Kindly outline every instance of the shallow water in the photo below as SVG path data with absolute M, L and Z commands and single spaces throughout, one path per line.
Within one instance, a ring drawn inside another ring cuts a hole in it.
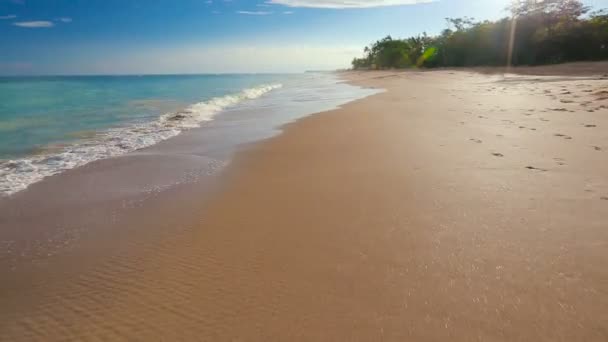
M 9 158 L 22 157 L 34 149 L 51 143 L 71 141 L 75 132 L 99 130 L 157 119 L 159 115 L 194 103 L 207 101 L 213 98 L 238 93 L 244 89 L 275 82 L 283 78 L 289 78 L 289 75 L 196 75 L 194 76 L 101 76 L 0 78 L 0 154 L 0 158 Z
M 202 201 L 212 195 L 215 189 L 223 184 L 219 179 L 225 166 L 230 163 L 234 154 L 244 146 L 273 136 L 281 132 L 281 126 L 310 114 L 335 108 L 350 101 L 373 94 L 380 90 L 356 87 L 339 81 L 334 74 L 308 74 L 292 75 L 280 80 L 282 87 L 273 89 L 255 98 L 249 98 L 224 108 L 210 117 L 210 121 L 200 121 L 200 127 L 188 128 L 184 124 L 190 122 L 186 117 L 178 121 L 185 130 L 171 138 L 146 147 L 108 158 L 102 158 L 71 169 L 63 169 L 44 179 L 37 169 L 5 169 L 0 181 L 13 191 L 10 195 L 0 196 L 0 243 L 10 247 L 0 251 L 0 266 L 12 268 L 29 260 L 47 257 L 74 247 L 76 237 L 81 235 L 96 236 L 93 240 L 118 233 L 123 234 L 128 227 L 141 225 L 124 223 L 152 217 L 158 209 L 149 209 L 156 205 L 160 208 L 178 206 L 181 213 L 196 213 Z M 53 158 L 65 158 L 67 149 L 99 147 L 106 130 L 96 131 L 76 131 L 75 140 L 46 149 L 41 155 L 20 158 L 32 160 L 44 155 L 47 160 L 39 159 L 41 168 L 54 164 Z M 180 110 L 167 113 L 166 117 L 188 114 Z M 137 105 L 158 105 L 157 101 L 138 101 Z M 96 155 L 89 152 L 82 155 L 89 158 Z M 134 125 L 126 125 L 125 130 L 133 130 Z M 19 183 L 14 179 L 32 181 Z
M 265 124 L 255 121 L 261 118 L 254 116 L 241 118 L 257 126 L 279 125 L 307 113 L 318 111 L 360 96 L 354 87 L 342 85 L 331 74 L 308 74 L 286 75 L 213 75 L 44 77 L 0 78 L 0 195 L 9 195 L 22 190 L 46 177 L 98 160 L 121 155 L 153 145 L 214 119 L 217 114 L 234 108 L 246 108 L 281 113 L 263 118 Z

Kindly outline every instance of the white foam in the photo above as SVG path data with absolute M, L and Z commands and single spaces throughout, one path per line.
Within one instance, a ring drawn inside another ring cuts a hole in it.
M 0 161 L 0 196 L 6 196 L 25 189 L 30 185 L 47 177 L 63 171 L 84 165 L 92 161 L 121 155 L 152 145 L 175 136 L 188 129 L 199 127 L 203 122 L 212 120 L 215 115 L 227 108 L 238 104 L 243 101 L 257 98 L 268 92 L 281 87 L 281 84 L 271 84 L 243 90 L 239 93 L 211 99 L 211 100 L 194 104 L 179 112 L 163 114 L 158 120 L 108 130 L 100 133 L 93 139 L 75 143 L 64 148 L 58 153 L 39 155 L 14 160 Z

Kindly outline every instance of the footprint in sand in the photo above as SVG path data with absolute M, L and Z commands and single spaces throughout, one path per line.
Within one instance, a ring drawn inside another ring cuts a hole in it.
M 500 153 L 495 153 L 497 152 L 491 154 L 494 156 L 497 157 L 504 157 L 504 155 Z
M 564 159 L 560 158 L 553 158 L 559 166 L 560 165 L 566 165 L 566 162 L 565 164 Z
M 587 124 L 583 126 L 587 128 L 591 128 L 598 127 L 594 124 Z
M 524 168 L 531 170 L 543 171 L 544 172 L 548 171 L 547 169 L 539 168 L 532 166 L 527 166 Z
M 608 201 L 608 196 L 604 196 L 600 197 L 601 200 L 605 200 Z
M 549 122 L 550 120 L 544 118 L 540 118 L 540 120 L 545 122 Z
M 557 133 L 553 135 L 557 137 L 562 137 L 567 140 L 571 140 L 572 138 L 573 137 L 569 136 L 559 133 Z
M 468 140 L 478 143 L 482 143 L 482 140 L 478 139 L 471 138 Z
M 603 100 L 608 99 L 608 90 L 602 90 L 592 94 L 598 97 L 598 100 Z
M 600 151 L 603 149 L 601 147 L 597 146 L 591 146 L 595 149 L 593 150 Z
M 535 128 L 529 128 L 530 130 L 534 131 L 538 130 Z

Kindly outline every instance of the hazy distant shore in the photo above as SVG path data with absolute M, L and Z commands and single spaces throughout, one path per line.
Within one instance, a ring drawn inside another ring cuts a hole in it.
M 307 117 L 285 126 L 282 134 L 241 148 L 232 163 L 220 174 L 212 195 L 204 200 L 198 184 L 172 195 L 162 194 L 136 209 L 124 223 L 125 232 L 100 237 L 78 236 L 94 253 L 78 252 L 36 261 L 11 271 L 11 278 L 0 286 L 0 340 L 168 340 L 413 341 L 604 341 L 608 336 L 608 288 L 604 285 L 608 275 L 608 134 L 608 84 L 606 62 L 511 70 L 507 77 L 488 69 L 422 71 L 351 71 L 339 75 L 355 85 L 386 90 L 336 109 Z
M 477 67 L 446 67 L 430 69 L 392 69 L 396 72 L 400 71 L 404 72 L 408 71 L 425 72 L 450 71 L 470 71 L 488 74 L 501 74 L 510 73 L 524 75 L 555 76 L 566 76 L 579 77 L 586 76 L 607 77 L 608 73 L 608 60 L 601 62 L 579 62 L 556 64 L 537 66 L 520 66 L 510 67 L 506 66 L 502 67 L 489 66 L 485 67 L 481 66 Z M 384 70 L 341 70 L 340 73 L 365 72 L 379 72 Z

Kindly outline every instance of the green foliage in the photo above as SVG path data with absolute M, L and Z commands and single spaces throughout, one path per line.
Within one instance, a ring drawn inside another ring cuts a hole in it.
M 355 58 L 352 63 L 354 68 L 404 68 L 412 65 L 409 54 L 411 50 L 410 44 L 404 40 L 395 40 L 390 36 L 389 36 L 377 41 L 369 47 L 365 47 L 366 57 L 359 59 Z
M 578 0 L 516 0 L 508 7 L 513 17 L 499 20 L 478 22 L 471 18 L 446 18 L 448 27 L 438 36 L 430 37 L 425 34 L 405 39 L 393 39 L 390 35 L 365 48 L 365 57 L 353 59 L 352 65 L 354 69 L 378 69 L 416 67 L 467 66 L 498 66 L 507 64 L 511 52 L 511 64 L 516 65 L 529 65 L 559 63 L 563 62 L 608 59 L 608 12 L 604 10 L 589 13 L 590 9 Z M 510 50 L 510 39 L 513 38 L 512 50 Z

